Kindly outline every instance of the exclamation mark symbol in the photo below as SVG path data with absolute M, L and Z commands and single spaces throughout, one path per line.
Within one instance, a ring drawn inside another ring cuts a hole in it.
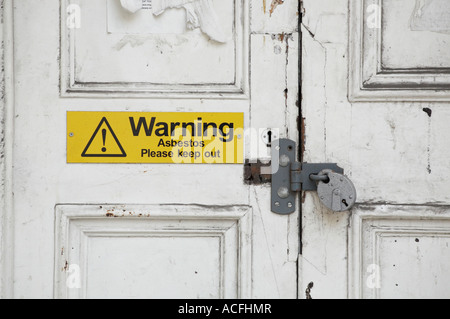
M 104 146 L 105 146 L 106 140 L 106 135 L 107 131 L 106 129 L 102 129 L 103 147 Z M 107 151 L 106 147 L 104 147 L 102 148 L 102 152 L 106 152 Z

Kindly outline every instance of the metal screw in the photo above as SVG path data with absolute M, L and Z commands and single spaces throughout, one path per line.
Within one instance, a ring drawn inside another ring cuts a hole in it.
M 273 203 L 275 204 L 275 206 L 279 207 L 280 205 L 280 203 L 278 202 Z
M 280 160 L 279 158 L 280 166 L 284 167 L 288 166 L 288 165 L 290 161 L 289 157 L 287 155 L 283 154 L 280 158 Z
M 288 202 L 287 206 L 290 208 L 294 207 L 293 206 L 291 202 Z
M 72 133 L 69 133 L 69 136 L 72 137 L 74 136 L 74 133 L 70 132 Z
M 288 188 L 286 187 L 281 187 L 279 188 L 277 193 L 279 197 L 284 199 L 288 197 L 290 193 Z

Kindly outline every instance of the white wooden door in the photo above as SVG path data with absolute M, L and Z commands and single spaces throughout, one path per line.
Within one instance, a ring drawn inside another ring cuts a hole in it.
M 321 205 L 316 194 L 306 194 L 302 208 L 302 253 L 299 264 L 299 297 L 327 298 L 450 298 L 450 258 L 450 164 L 449 158 L 450 122 L 450 1 L 443 0 L 304 0 L 302 12 L 302 115 L 305 126 L 304 138 L 305 147 L 304 160 L 310 162 L 335 162 L 344 168 L 355 184 L 358 194 L 357 204 L 350 213 L 332 213 Z
M 2 215 L 1 289 L 3 297 L 28 298 L 295 298 L 297 294 L 297 265 L 299 245 L 299 215 L 279 216 L 270 212 L 269 185 L 248 185 L 244 180 L 243 164 L 68 164 L 66 154 L 66 119 L 68 111 L 120 112 L 244 112 L 245 129 L 255 130 L 253 147 L 247 137 L 245 159 L 251 161 L 267 157 L 268 148 L 260 139 L 260 130 L 277 127 L 280 136 L 297 140 L 299 43 L 298 26 L 298 2 L 292 1 L 240 0 L 152 1 L 145 1 L 133 8 L 137 1 L 101 0 L 4 0 L 2 8 L 2 32 L 4 52 L 2 134 Z

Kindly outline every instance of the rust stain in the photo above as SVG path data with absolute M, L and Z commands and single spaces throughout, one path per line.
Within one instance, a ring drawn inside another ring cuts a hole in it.
M 69 265 L 67 260 L 66 259 L 65 265 L 62 270 L 65 272 L 67 272 L 69 269 Z
M 263 9 L 265 15 L 266 13 L 266 0 L 263 0 Z
M 269 13 L 271 17 L 273 13 L 277 6 L 283 4 L 284 2 L 284 0 L 272 0 L 272 1 Z
M 110 212 L 107 212 L 106 215 L 106 217 L 114 217 L 114 214 Z
M 259 160 L 255 163 L 251 163 L 250 163 L 248 159 L 244 165 L 244 183 L 248 185 L 260 185 L 271 182 L 271 175 L 269 174 L 262 174 L 261 171 L 261 167 L 269 167 L 271 163 L 265 164 L 267 163 L 263 163 Z
M 301 152 L 300 156 L 303 160 L 303 156 L 305 151 L 306 139 L 306 135 L 305 130 L 306 132 L 306 127 L 305 120 L 307 120 L 303 117 L 301 120 L 301 131 L 300 129 L 301 135 L 301 148 L 300 146 Z
M 301 200 L 302 204 L 304 204 L 306 199 L 306 192 L 302 192 L 302 195 Z
M 303 161 L 304 153 L 305 152 L 306 138 L 305 130 L 306 126 L 305 121 L 306 120 L 303 116 L 300 121 L 297 118 L 297 123 L 300 122 L 300 144 L 301 142 L 300 149 L 300 160 Z M 302 204 L 305 203 L 306 197 L 306 192 L 303 192 L 302 195 L 301 200 Z

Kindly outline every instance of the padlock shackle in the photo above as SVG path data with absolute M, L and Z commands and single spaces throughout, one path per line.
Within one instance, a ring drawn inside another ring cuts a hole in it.
M 325 183 L 328 183 L 330 180 L 327 174 L 310 174 L 309 177 L 310 180 L 317 182 L 321 181 Z

